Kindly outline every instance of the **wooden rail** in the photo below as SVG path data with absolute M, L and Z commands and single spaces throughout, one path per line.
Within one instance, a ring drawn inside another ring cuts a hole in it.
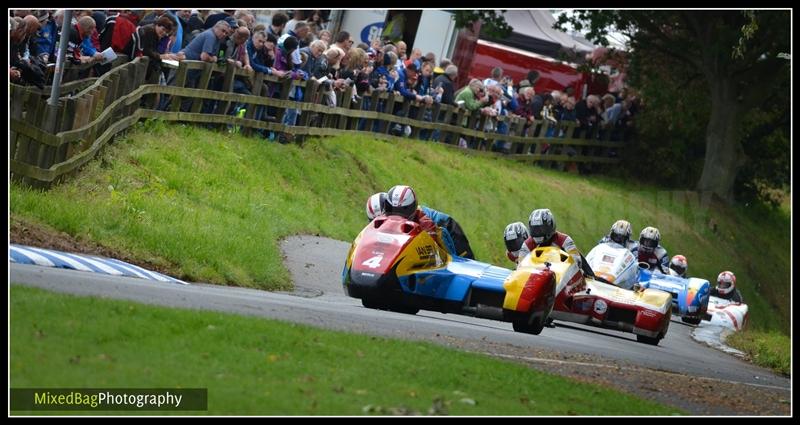
M 345 133 L 366 135 L 385 140 L 400 140 L 391 130 L 397 125 L 411 127 L 411 139 L 425 138 L 457 149 L 467 143 L 464 152 L 485 155 L 501 155 L 517 160 L 561 168 L 570 163 L 614 164 L 620 160 L 609 156 L 609 149 L 622 150 L 623 143 L 609 141 L 610 131 L 603 138 L 543 137 L 549 130 L 549 124 L 538 125 L 523 136 L 524 120 L 517 117 L 489 118 L 475 111 L 439 104 L 429 105 L 410 102 L 393 93 L 374 91 L 364 98 L 354 96 L 352 86 L 337 94 L 337 106 L 331 107 L 320 103 L 326 89 L 315 81 L 295 81 L 197 61 L 183 61 L 175 72 L 174 85 L 164 86 L 145 79 L 149 58 L 142 57 L 115 67 L 101 77 L 74 81 L 64 84 L 70 94 L 59 98 L 57 107 L 46 104 L 49 91 L 11 84 L 10 139 L 11 178 L 31 186 L 45 188 L 76 172 L 116 135 L 142 119 L 200 123 L 213 126 L 234 126 L 250 136 L 256 132 L 289 135 L 289 139 L 301 142 L 307 136 L 331 136 Z M 232 93 L 236 78 L 248 80 L 252 95 Z M 505 135 L 483 130 L 490 119 L 496 129 L 499 123 L 506 123 L 508 130 Z M 285 124 L 283 119 L 289 109 L 300 111 L 296 125 Z M 575 123 L 559 126 L 557 131 L 574 137 Z M 296 87 L 302 88 L 303 101 L 288 99 Z M 230 113 L 236 106 L 247 108 L 243 118 Z M 221 82 L 221 91 L 207 89 L 212 81 Z M 158 110 L 159 102 L 168 100 L 166 110 Z M 256 113 L 261 110 L 269 116 L 257 118 Z M 492 146 L 504 148 L 499 152 L 492 152 Z

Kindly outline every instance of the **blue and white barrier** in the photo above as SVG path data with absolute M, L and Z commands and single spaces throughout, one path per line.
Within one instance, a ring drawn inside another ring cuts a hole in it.
M 99 273 L 111 275 L 132 277 L 164 282 L 183 284 L 187 283 L 177 279 L 152 271 L 147 270 L 135 265 L 114 259 L 58 251 L 12 244 L 9 248 L 9 261 L 13 263 L 44 266 Z

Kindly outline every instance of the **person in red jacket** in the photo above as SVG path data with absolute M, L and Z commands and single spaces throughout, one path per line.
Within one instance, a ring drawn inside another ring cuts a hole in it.
M 585 276 L 594 276 L 592 271 L 576 246 L 572 238 L 568 235 L 564 233 L 556 231 L 556 225 L 554 217 L 552 213 L 549 209 L 534 209 L 529 217 L 529 232 L 530 236 L 525 241 L 519 251 L 518 258 L 523 258 L 539 246 L 556 246 L 571 255 L 578 267 Z

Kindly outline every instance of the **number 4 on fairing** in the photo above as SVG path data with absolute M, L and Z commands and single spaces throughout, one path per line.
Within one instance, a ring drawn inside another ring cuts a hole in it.
M 363 262 L 362 265 L 372 268 L 378 268 L 380 267 L 380 263 L 384 257 L 381 255 L 377 256 L 375 256 L 368 259 Z

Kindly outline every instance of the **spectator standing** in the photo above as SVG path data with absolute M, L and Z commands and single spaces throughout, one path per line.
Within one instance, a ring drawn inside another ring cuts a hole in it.
M 443 74 L 436 77 L 433 82 L 433 86 L 435 89 L 442 88 L 441 99 L 441 104 L 455 105 L 454 88 L 454 83 L 458 73 L 458 68 L 454 65 L 448 65 L 444 70 Z
M 293 13 L 292 18 L 287 22 L 284 30 L 291 35 L 295 35 L 290 33 L 294 31 L 297 24 L 302 21 L 305 21 L 306 17 L 305 16 L 305 11 L 296 9 Z
M 600 99 L 595 95 L 589 95 L 587 98 L 580 101 L 575 105 L 576 118 L 579 124 L 574 137 L 578 138 L 581 134 L 585 134 L 585 138 L 590 139 L 593 131 L 599 121 L 599 117 L 601 113 L 600 108 Z
M 33 48 L 30 49 L 33 54 L 39 58 L 41 62 L 45 64 L 49 62 L 50 58 L 54 56 L 56 45 L 55 44 L 58 32 L 58 28 L 55 21 L 47 10 L 41 10 L 37 17 L 40 23 L 40 27 L 37 33 L 32 39 Z
M 289 18 L 285 13 L 279 12 L 272 16 L 272 21 L 269 27 L 267 27 L 267 32 L 274 35 L 278 40 L 282 36 L 285 29 L 286 23 L 288 22 Z
M 217 22 L 224 20 L 229 17 L 233 17 L 235 10 L 224 10 L 223 12 L 214 14 L 208 16 L 204 23 L 204 29 L 209 29 L 213 27 Z
M 159 42 L 170 34 L 173 29 L 172 20 L 165 16 L 161 16 L 154 24 L 150 24 L 139 26 L 122 52 L 127 55 L 132 59 L 141 56 L 146 56 L 150 58 L 148 66 L 146 79 L 149 81 L 154 72 L 161 72 L 161 59 L 178 59 L 183 57 L 170 54 L 160 54 L 158 50 Z
M 305 21 L 297 22 L 292 30 L 287 30 L 287 34 L 294 37 L 298 40 L 298 44 L 301 49 L 305 47 L 309 46 L 308 36 L 309 36 L 310 29 L 308 25 Z
M 301 53 L 305 53 L 308 59 L 302 67 L 302 68 L 307 74 L 312 75 L 314 74 L 314 70 L 317 68 L 317 64 L 324 51 L 328 48 L 325 42 L 320 40 L 315 40 L 308 46 L 300 49 Z

